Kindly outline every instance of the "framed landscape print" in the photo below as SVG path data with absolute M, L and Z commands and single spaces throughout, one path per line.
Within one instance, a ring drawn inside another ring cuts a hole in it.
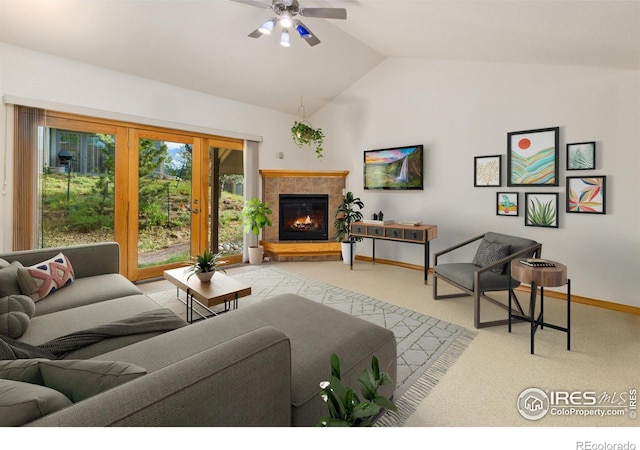
M 606 176 L 576 177 L 567 177 L 567 198 L 566 213 L 572 213 L 601 214 L 606 214 Z
M 558 228 L 558 193 L 531 193 L 527 192 L 525 195 L 525 226 L 547 227 Z
M 518 206 L 519 192 L 497 192 L 497 215 L 502 216 L 519 216 L 519 204 Z
M 596 168 L 596 142 L 584 142 L 582 143 L 577 143 L 567 144 L 567 170 L 592 170 Z
M 559 127 L 549 128 L 508 133 L 507 176 L 507 186 L 558 186 Z
M 498 187 L 502 186 L 501 179 L 501 167 L 502 155 L 494 155 L 492 156 L 482 156 L 474 157 L 474 187 Z

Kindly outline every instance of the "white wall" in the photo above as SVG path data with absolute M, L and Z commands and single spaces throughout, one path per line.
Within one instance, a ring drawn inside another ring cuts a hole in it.
M 128 75 L 0 43 L 0 94 L 75 107 L 99 110 L 111 115 L 140 118 L 141 123 L 153 123 L 159 121 L 218 130 L 229 131 L 226 135 L 247 134 L 263 137 L 260 146 L 260 167 L 275 169 L 310 169 L 318 164 L 312 149 L 297 149 L 290 136 L 290 129 L 296 117 L 267 109 L 207 95 Z M 0 104 L 0 184 L 3 180 L 4 166 L 9 165 L 7 189 L 3 196 L 0 191 L 0 251 L 9 250 L 11 246 L 12 153 L 7 148 L 7 135 L 11 134 L 13 125 L 5 119 L 7 110 L 6 105 Z M 276 152 L 282 152 L 285 159 L 276 159 Z M 330 166 L 323 163 L 323 167 L 329 170 Z
M 489 230 L 531 238 L 543 243 L 543 256 L 568 265 L 572 294 L 640 307 L 636 279 L 640 272 L 639 185 L 640 161 L 637 144 L 640 140 L 640 71 L 591 68 L 389 59 L 370 72 L 312 118 L 327 134 L 327 147 L 340 154 L 351 173 L 346 186 L 364 200 L 365 217 L 382 209 L 386 219 L 417 220 L 438 225 L 438 238 L 432 242 L 432 253 Z M 507 132 L 560 126 L 560 187 L 513 188 L 506 186 Z M 425 144 L 425 190 L 416 192 L 363 191 L 363 150 L 415 144 Z M 497 190 L 520 192 L 520 206 L 524 206 L 524 192 L 560 192 L 559 229 L 525 227 L 523 214 L 516 218 L 495 215 Z M 607 215 L 565 214 L 565 176 L 594 174 L 607 176 Z M 503 188 L 473 188 L 474 156 L 503 154 Z M 597 141 L 597 169 L 589 172 L 566 171 L 566 143 Z M 422 246 L 379 241 L 376 246 L 376 257 L 422 265 L 423 260 Z M 358 254 L 371 256 L 371 243 L 366 239 L 359 247 Z

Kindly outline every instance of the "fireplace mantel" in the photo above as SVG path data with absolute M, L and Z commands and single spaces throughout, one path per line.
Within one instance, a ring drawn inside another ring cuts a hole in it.
M 288 170 L 259 170 L 262 177 L 262 193 L 263 201 L 269 204 L 272 211 L 271 219 L 273 225 L 263 230 L 263 239 L 261 243 L 265 248 L 265 252 L 275 260 L 281 261 L 307 259 L 340 259 L 340 243 L 335 241 L 336 231 L 332 224 L 329 228 L 329 241 L 279 241 L 278 235 L 279 221 L 279 194 L 327 194 L 329 198 L 329 214 L 331 218 L 342 201 L 346 184 L 346 177 L 350 171 L 310 171 Z

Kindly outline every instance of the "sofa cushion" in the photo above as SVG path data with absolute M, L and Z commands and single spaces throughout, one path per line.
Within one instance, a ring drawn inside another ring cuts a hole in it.
M 63 394 L 55 390 L 39 385 L 10 380 L 0 379 L 0 426 L 19 426 L 71 405 L 73 403 Z
M 70 285 L 61 290 L 55 291 L 45 298 L 37 302 L 34 316 L 39 316 L 65 310 L 118 298 L 143 294 L 135 285 L 122 275 L 113 273 L 83 278 L 78 278 Z
M 473 264 L 481 267 L 485 267 L 494 263 L 508 256 L 511 248 L 511 244 L 492 242 L 485 239 L 482 239 L 473 260 Z M 499 274 L 503 274 L 505 270 L 504 264 L 489 270 Z
M 145 369 L 134 364 L 112 361 L 84 360 L 39 360 L 39 366 L 41 375 L 45 386 L 56 390 L 66 395 L 71 401 L 75 403 L 142 376 L 148 373 Z
M 9 266 L 10 264 L 9 262 L 1 258 L 0 259 L 0 269 L 4 268 Z
M 70 284 L 74 281 L 75 277 L 73 268 L 68 258 L 63 253 L 59 253 L 55 256 L 47 260 L 31 266 L 18 269 L 18 282 L 22 293 L 29 296 L 36 302 L 44 298 L 54 291 L 62 288 Z
M 39 363 L 40 359 L 18 359 L 14 360 L 4 360 L 0 361 L 0 379 L 4 379 L 24 382 L 28 383 L 44 385 L 44 382 L 40 373 Z
M 22 293 L 18 281 L 18 269 L 23 267 L 21 263 L 17 261 L 13 261 L 10 265 L 0 269 L 0 297 L 12 295 L 21 295 Z
M 26 314 L 31 318 L 35 312 L 35 304 L 33 300 L 29 297 L 25 295 L 8 295 L 10 296 L 0 297 L 0 314 L 11 312 L 22 312 Z
M 12 339 L 16 339 L 22 336 L 28 329 L 30 322 L 29 316 L 23 312 L 12 311 L 4 314 L 0 314 L 0 335 L 8 337 Z

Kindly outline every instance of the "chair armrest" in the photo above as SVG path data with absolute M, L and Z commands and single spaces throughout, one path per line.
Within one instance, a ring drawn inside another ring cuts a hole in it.
M 531 246 L 509 255 L 489 265 L 476 269 L 476 273 L 480 274 L 500 266 L 506 264 L 515 259 L 531 253 L 536 257 L 540 257 L 542 244 L 538 243 L 532 246 Z
M 434 267 L 437 263 L 437 258 L 441 255 L 445 254 L 458 249 L 474 242 L 481 239 L 485 236 L 486 233 L 482 233 L 484 234 L 469 239 L 456 245 L 440 251 L 435 253 L 434 254 Z
M 179 426 L 291 426 L 291 363 L 290 342 L 286 335 L 273 327 L 262 327 L 227 341 L 141 377 L 32 422 L 28 426 L 149 426 L 156 427 Z

